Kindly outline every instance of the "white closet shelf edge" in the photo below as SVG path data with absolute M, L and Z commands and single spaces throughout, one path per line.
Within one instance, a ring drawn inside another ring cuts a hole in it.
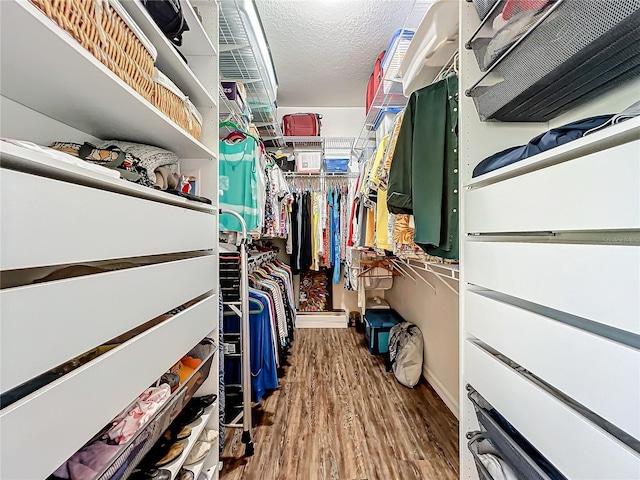
M 546 151 L 539 154 L 472 179 L 463 186 L 467 188 L 477 188 L 521 175 L 607 149 L 636 140 L 640 139 L 640 117 L 636 117 L 573 141 Z
M 27 173 L 103 190 L 176 206 L 209 213 L 217 213 L 217 207 L 207 204 L 193 201 L 121 179 L 111 177 L 51 158 L 43 154 L 8 143 L 2 142 L 0 146 L 0 156 L 3 168 L 8 168 Z
M 181 158 L 216 159 L 216 154 L 177 125 L 145 99 L 98 60 L 55 23 L 29 2 L 0 2 L 1 17 L 0 41 L 14 46 L 3 54 L 3 67 L 1 73 L 2 95 L 54 119 L 99 138 L 125 140 L 154 145 L 173 151 Z
M 213 44 L 211 39 L 196 14 L 191 2 L 188 0 L 181 0 L 184 18 L 191 29 L 184 34 L 191 38 L 189 42 L 185 43 L 181 49 L 184 55 L 189 56 L 197 56 L 208 55 L 218 56 L 217 47 Z M 215 2 L 208 2 L 208 5 L 214 6 Z M 203 2 L 200 6 L 207 6 Z

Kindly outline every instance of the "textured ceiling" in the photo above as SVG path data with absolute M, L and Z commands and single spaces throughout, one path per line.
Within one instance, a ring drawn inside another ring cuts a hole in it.
M 280 106 L 331 106 L 335 107 L 364 106 L 366 86 L 377 56 L 386 48 L 393 33 L 402 27 L 413 4 L 413 0 L 255 0 L 271 51 L 279 83 L 277 99 Z

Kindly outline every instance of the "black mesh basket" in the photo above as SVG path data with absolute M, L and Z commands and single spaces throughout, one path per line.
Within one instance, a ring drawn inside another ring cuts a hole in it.
M 640 71 L 640 0 L 557 0 L 521 38 L 521 42 L 494 62 L 493 70 L 502 80 L 490 86 L 478 86 L 465 92 L 474 98 L 481 120 L 494 119 L 504 121 L 547 121 L 579 103 L 589 100 L 638 76 Z M 490 45 L 491 39 L 479 37 L 470 43 L 481 70 L 485 71 L 491 68 L 485 54 Z

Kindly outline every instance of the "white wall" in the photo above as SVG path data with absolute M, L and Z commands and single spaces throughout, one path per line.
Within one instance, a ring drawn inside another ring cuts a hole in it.
M 425 272 L 421 272 L 425 279 L 437 289 L 435 290 L 418 278 L 416 283 L 408 277 L 398 277 L 394 282 L 393 288 L 385 292 L 385 298 L 389 303 L 404 319 L 417 325 L 421 330 L 424 340 L 424 358 L 423 373 L 425 377 L 454 414 L 458 418 L 459 404 L 459 380 L 458 295 L 442 284 L 435 275 Z
M 327 137 L 357 137 L 360 133 L 366 117 L 364 107 L 348 107 L 344 108 L 336 107 L 306 107 L 280 107 L 277 112 L 281 123 L 283 115 L 294 113 L 315 113 L 323 115 L 322 124 L 321 135 Z

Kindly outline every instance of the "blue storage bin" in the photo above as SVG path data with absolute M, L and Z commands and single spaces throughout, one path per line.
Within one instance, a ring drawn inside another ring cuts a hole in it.
M 374 122 L 373 130 L 378 130 L 380 124 L 387 115 L 390 115 L 394 117 L 398 113 L 402 111 L 405 107 L 385 107 L 380 110 Z
M 330 173 L 347 172 L 348 170 L 349 158 L 325 158 L 324 162 L 325 164 L 325 171 Z
M 365 341 L 371 354 L 375 355 L 388 353 L 389 347 L 389 338 L 391 328 L 404 320 L 398 313 L 391 309 L 387 310 L 381 310 L 367 309 L 365 312 Z
M 396 46 L 398 41 L 404 41 L 404 50 L 406 50 L 414 35 L 416 31 L 408 29 L 403 31 L 402 29 L 397 29 L 392 36 L 381 63 L 384 72 L 386 73 L 387 70 L 391 61 L 391 55 L 397 52 Z M 402 33 L 402 37 L 400 38 L 401 33 Z M 401 53 L 404 55 L 404 52 Z

